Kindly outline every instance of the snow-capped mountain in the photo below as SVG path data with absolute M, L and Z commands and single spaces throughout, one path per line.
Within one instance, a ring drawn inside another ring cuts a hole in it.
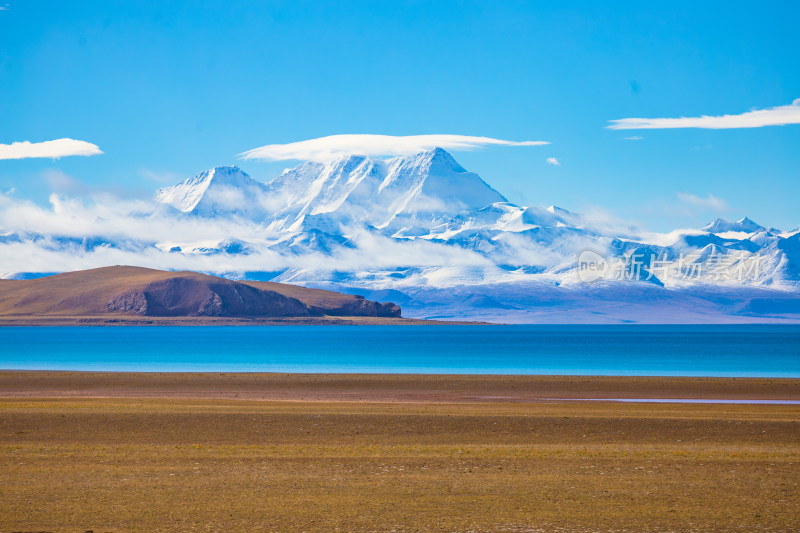
M 463 168 L 447 151 L 438 148 L 411 156 L 381 159 L 351 154 L 326 163 L 305 162 L 264 184 L 235 167 L 217 167 L 157 192 L 152 205 L 125 211 L 85 205 L 53 197 L 53 216 L 71 216 L 70 231 L 14 226 L 11 217 L 0 218 L 0 249 L 9 258 L 13 247 L 34 249 L 36 257 L 65 258 L 82 267 L 129 263 L 163 268 L 190 269 L 236 277 L 287 282 L 359 293 L 373 299 L 394 299 L 412 316 L 525 322 L 706 321 L 800 320 L 800 233 L 767 228 L 747 218 L 734 222 L 719 219 L 702 228 L 662 234 L 645 233 L 631 228 L 612 229 L 554 205 L 547 208 L 514 205 L 479 177 Z M 23 268 L 0 264 L 0 269 L 18 276 Z
M 159 190 L 154 198 L 156 202 L 169 205 L 183 213 L 206 217 L 225 216 L 244 216 L 251 219 L 262 219 L 270 214 L 270 190 L 262 183 L 254 179 L 236 167 L 217 167 L 203 172 L 179 184 Z
M 709 224 L 701 228 L 707 232 L 716 234 L 720 233 L 735 232 L 752 233 L 762 231 L 767 229 L 746 217 L 738 221 L 732 222 L 718 218 Z
M 155 201 L 173 206 L 182 212 L 203 216 L 228 216 L 243 213 L 258 215 L 274 230 L 294 232 L 304 229 L 338 229 L 354 224 L 371 226 L 380 229 L 406 229 L 420 225 L 426 227 L 447 222 L 459 213 L 478 210 L 496 202 L 505 202 L 505 198 L 475 174 L 465 170 L 444 150 L 436 149 L 410 158 L 374 159 L 357 155 L 339 158 L 328 164 L 307 162 L 285 172 L 266 185 L 256 181 L 236 167 L 219 167 L 206 171 L 175 186 L 162 189 L 156 194 Z

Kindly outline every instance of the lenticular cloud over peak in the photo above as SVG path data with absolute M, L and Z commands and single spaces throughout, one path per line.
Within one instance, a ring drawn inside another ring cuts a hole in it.
M 550 144 L 544 141 L 524 141 L 518 142 L 486 137 L 442 134 L 399 136 L 364 134 L 341 134 L 285 144 L 271 144 L 243 152 L 240 156 L 244 159 L 258 159 L 271 161 L 296 160 L 327 162 L 340 156 L 355 154 L 375 157 L 390 156 L 406 156 L 433 149 L 437 147 L 455 151 L 465 151 L 479 149 L 489 145 L 512 146 L 533 146 Z

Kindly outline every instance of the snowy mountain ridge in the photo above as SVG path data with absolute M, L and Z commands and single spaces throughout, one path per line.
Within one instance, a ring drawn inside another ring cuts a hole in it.
M 274 230 L 295 231 L 315 225 L 329 223 L 333 219 L 341 223 L 356 222 L 380 228 L 400 228 L 405 224 L 443 222 L 462 211 L 477 210 L 496 202 L 505 202 L 505 198 L 475 174 L 465 170 L 444 150 L 436 149 L 411 157 L 382 160 L 356 155 L 337 158 L 329 164 L 308 162 L 286 171 L 268 184 L 263 184 L 251 178 L 237 167 L 216 167 L 174 186 L 160 189 L 154 201 L 170 205 L 184 213 L 202 216 L 227 216 L 248 213 L 255 222 L 269 220 Z
M 558 207 L 529 207 L 513 204 L 476 174 L 466 170 L 445 150 L 438 148 L 410 156 L 381 159 L 357 155 L 342 156 L 327 163 L 304 162 L 264 184 L 235 167 L 217 167 L 157 192 L 152 204 L 115 212 L 109 206 L 90 207 L 54 196 L 52 217 L 68 216 L 86 221 L 82 225 L 48 223 L 45 230 L 13 224 L 21 217 L 0 217 L 0 251 L 20 249 L 49 264 L 39 271 L 57 271 L 50 263 L 76 264 L 82 267 L 129 263 L 159 268 L 196 270 L 230 277 L 279 281 L 359 293 L 376 300 L 388 295 L 414 316 L 509 321 L 719 321 L 800 320 L 800 233 L 765 227 L 747 218 L 734 222 L 718 219 L 702 228 L 662 234 L 643 233 L 633 228 L 613 228 Z M 18 277 L 27 271 L 10 263 L 0 269 Z

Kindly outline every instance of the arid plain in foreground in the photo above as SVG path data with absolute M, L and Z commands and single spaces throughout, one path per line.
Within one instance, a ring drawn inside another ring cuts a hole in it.
M 601 377 L 212 374 L 162 374 L 3 372 L 0 380 L 0 531 L 533 531 L 797 531 L 800 527 L 800 405 L 665 404 L 580 401 L 574 399 L 655 398 L 800 399 L 800 379 L 625 378 Z

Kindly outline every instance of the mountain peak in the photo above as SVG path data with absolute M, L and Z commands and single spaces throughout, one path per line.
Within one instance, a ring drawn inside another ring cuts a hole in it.
M 201 172 L 194 176 L 183 181 L 180 185 L 190 185 L 195 186 L 203 184 L 207 186 L 213 181 L 215 182 L 230 181 L 232 180 L 237 181 L 242 179 L 251 180 L 250 176 L 236 166 L 217 166 Z
M 223 174 L 245 173 L 237 166 L 233 165 L 229 166 L 224 165 L 220 166 L 216 166 L 212 168 L 209 172 L 216 174 Z
M 430 164 L 431 169 L 445 170 L 449 170 L 460 173 L 467 172 L 455 159 L 451 154 L 444 149 L 439 147 L 434 147 L 433 149 L 419 153 L 414 157 L 418 160 L 425 161 Z
M 567 210 L 562 208 L 555 205 L 550 205 L 549 207 L 545 208 L 545 210 L 553 214 L 560 215 L 564 215 L 573 214 Z
M 237 166 L 218 166 L 202 172 L 176 185 L 160 189 L 155 196 L 155 201 L 161 203 L 168 204 L 185 213 L 202 211 L 206 214 L 213 214 L 217 208 L 223 208 L 234 212 L 241 210 L 242 205 L 267 189 L 263 184 L 252 178 Z
M 716 218 L 701 229 L 706 231 L 713 232 L 719 228 L 723 226 L 727 226 L 732 224 L 732 222 L 726 220 L 721 218 Z
M 748 228 L 744 231 L 759 231 L 765 229 L 765 228 L 746 216 L 736 223 L 743 228 Z
M 434 157 L 442 157 L 446 158 L 453 159 L 452 155 L 444 149 L 440 147 L 435 147 L 427 152 L 431 153 Z
M 199 174 L 198 177 L 203 175 L 205 179 L 217 182 L 224 181 L 238 181 L 242 179 L 247 180 L 251 180 L 251 177 L 237 166 L 217 166 Z
M 747 217 L 744 217 L 738 221 L 732 222 L 721 218 L 717 218 L 713 221 L 702 228 L 702 229 L 710 233 L 741 232 L 752 233 L 754 232 L 763 231 L 765 228 Z

